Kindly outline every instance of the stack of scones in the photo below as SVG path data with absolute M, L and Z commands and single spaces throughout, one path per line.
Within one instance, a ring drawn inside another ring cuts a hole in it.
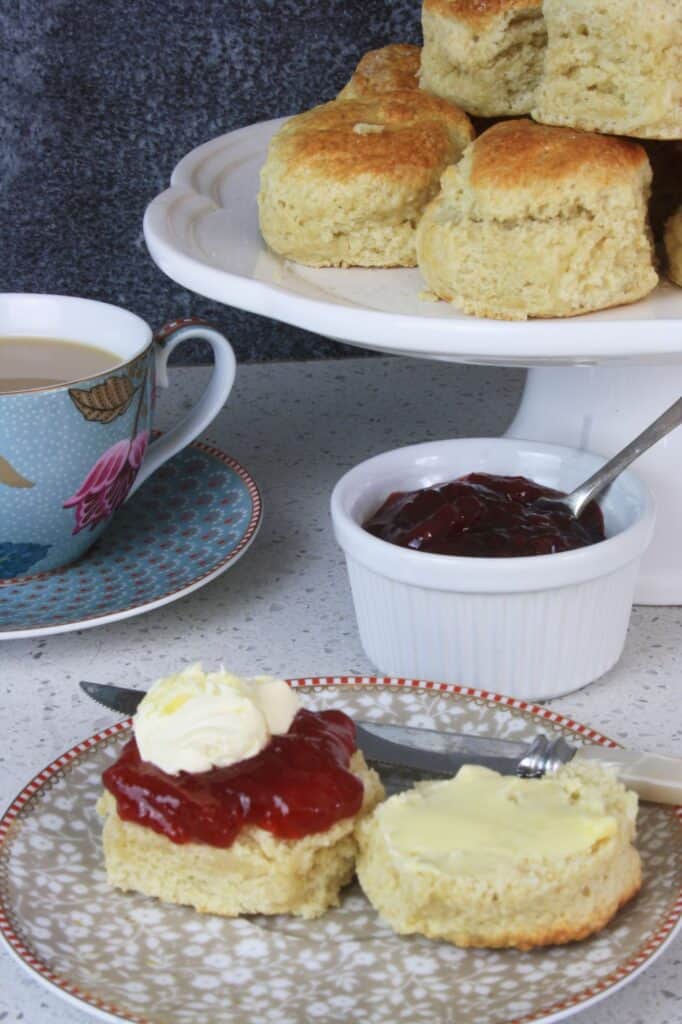
M 337 99 L 291 118 L 274 137 L 261 176 L 259 206 L 261 233 L 271 249 L 286 258 L 315 267 L 419 267 L 431 294 L 472 315 L 502 319 L 569 316 L 636 301 L 657 286 L 659 265 L 677 285 L 682 285 L 682 0 L 451 0 L 422 0 L 423 48 L 397 43 L 366 54 Z

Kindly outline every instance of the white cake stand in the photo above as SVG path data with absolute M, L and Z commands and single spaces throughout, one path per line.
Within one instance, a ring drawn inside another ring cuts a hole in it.
M 508 432 L 512 436 L 562 443 L 610 455 L 682 394 L 682 290 L 663 282 L 649 297 L 632 305 L 572 319 L 537 320 L 521 323 L 472 318 L 443 303 L 432 303 L 419 296 L 424 286 L 418 270 L 311 269 L 278 258 L 265 247 L 258 230 L 256 199 L 259 170 L 265 159 L 269 139 L 283 121 L 275 120 L 239 129 L 200 146 L 185 157 L 172 174 L 171 187 L 153 200 L 144 217 L 145 238 L 153 259 L 171 279 L 205 297 L 355 345 L 385 352 L 449 361 L 525 366 L 530 367 L 521 406 Z M 658 500 L 658 524 L 654 541 L 644 559 L 636 599 L 647 604 L 682 604 L 682 541 L 678 533 L 682 514 L 682 430 L 665 438 L 639 461 L 637 470 L 650 484 Z

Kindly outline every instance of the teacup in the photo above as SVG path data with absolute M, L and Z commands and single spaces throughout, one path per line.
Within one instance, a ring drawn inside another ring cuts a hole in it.
M 203 431 L 224 405 L 233 384 L 237 364 L 228 340 L 215 329 L 191 320 L 174 321 L 154 335 L 145 321 L 122 308 L 96 301 L 58 295 L 0 294 L 0 336 L 14 339 L 51 338 L 99 347 L 113 355 L 110 369 L 78 381 L 0 394 L 0 580 L 41 573 L 75 562 L 96 541 L 116 511 L 154 471 Z M 204 394 L 181 421 L 157 440 L 151 438 L 155 388 L 168 386 L 167 361 L 179 343 L 197 337 L 210 343 L 214 357 L 213 371 Z

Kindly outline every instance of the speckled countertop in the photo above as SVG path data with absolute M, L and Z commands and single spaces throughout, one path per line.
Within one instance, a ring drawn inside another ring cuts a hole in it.
M 332 485 L 347 468 L 370 455 L 398 445 L 426 439 L 502 432 L 511 419 L 521 390 L 522 372 L 395 359 L 353 360 L 255 365 L 240 368 L 232 398 L 206 436 L 250 469 L 263 491 L 265 514 L 262 530 L 248 554 L 222 577 L 177 604 L 107 627 L 31 641 L 13 641 L 0 644 L 2 745 L 0 749 L 0 805 L 4 807 L 28 779 L 60 753 L 114 719 L 83 697 L 75 684 L 82 678 L 142 685 L 198 657 L 210 665 L 222 661 L 238 672 L 297 676 L 370 672 L 372 668 L 359 644 L 342 557 L 333 540 L 327 506 Z M 678 608 L 636 608 L 624 656 L 607 676 L 581 691 L 553 702 L 554 707 L 628 744 L 679 755 L 682 745 L 679 680 L 682 660 L 682 611 Z M 573 1018 L 583 1024 L 679 1024 L 682 1020 L 682 939 L 678 938 L 644 974 L 603 1002 Z M 89 1015 L 66 1004 L 17 967 L 4 950 L 0 954 L 0 1023 L 85 1024 Z M 160 399 L 159 426 L 171 423 L 202 386 L 208 369 L 173 370 L 170 390 Z

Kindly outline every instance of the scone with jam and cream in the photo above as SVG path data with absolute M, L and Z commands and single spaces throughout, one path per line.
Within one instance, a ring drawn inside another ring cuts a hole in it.
M 339 710 L 312 712 L 301 707 L 297 696 L 283 681 L 269 678 L 241 679 L 223 670 L 205 674 L 198 664 L 156 683 L 141 703 L 133 723 L 134 734 L 115 763 L 102 774 L 105 791 L 97 805 L 104 820 L 103 843 L 108 880 L 113 886 L 225 916 L 289 913 L 312 919 L 339 902 L 339 891 L 353 876 L 357 851 L 355 825 L 385 796 L 379 779 L 356 748 L 354 723 Z
M 623 904 L 635 896 L 641 885 L 641 860 L 633 844 L 638 800 L 605 767 L 568 764 L 550 778 L 534 779 L 507 778 L 480 766 L 464 766 L 453 780 L 424 783 L 381 804 L 359 827 L 357 872 L 362 889 L 379 914 L 400 934 L 418 933 L 462 946 L 530 948 L 579 940 L 603 928 Z

